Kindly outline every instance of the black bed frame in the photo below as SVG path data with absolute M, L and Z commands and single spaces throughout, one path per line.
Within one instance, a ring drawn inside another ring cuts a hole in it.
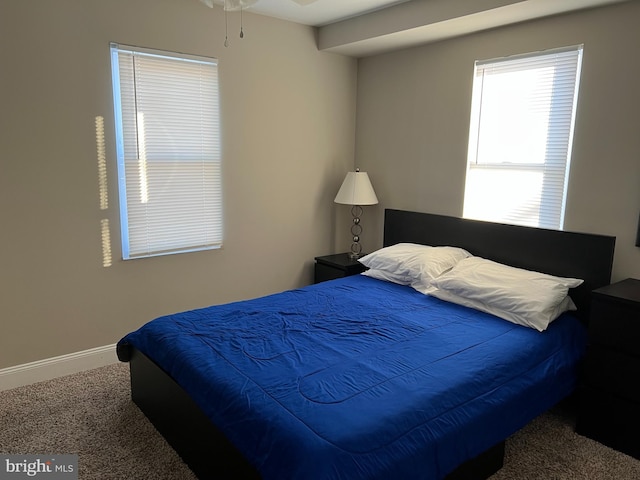
M 615 237 L 492 223 L 446 216 L 396 210 L 385 210 L 384 246 L 404 242 L 434 245 L 454 245 L 465 249 L 474 255 L 512 266 L 559 276 L 584 279 L 584 284 L 571 291 L 571 297 L 576 304 L 580 316 L 587 321 L 591 290 L 610 284 L 615 243 Z
M 585 280 L 584 284 L 570 293 L 582 318 L 587 318 L 590 291 L 610 283 L 615 242 L 615 237 L 522 227 L 470 220 L 438 215 L 387 209 L 385 213 L 384 246 L 405 242 L 433 245 L 449 245 L 463 247 L 472 254 L 510 265 L 560 276 L 580 278 Z M 195 403 L 174 380 L 141 352 L 132 348 L 129 353 L 132 399 L 189 466 L 199 479 L 243 478 L 260 478 L 258 473 L 201 411 Z M 502 441 L 479 456 L 464 463 L 448 476 L 446 480 L 476 480 L 485 479 L 500 469 L 503 463 L 504 445 Z

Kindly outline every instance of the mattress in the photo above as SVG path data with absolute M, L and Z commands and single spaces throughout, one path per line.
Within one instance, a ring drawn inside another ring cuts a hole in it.
M 544 332 L 512 324 L 497 317 L 420 294 L 409 287 L 357 275 L 260 298 L 199 309 L 158 318 L 124 337 L 118 344 L 118 357 L 126 362 L 130 346 L 137 348 L 176 380 L 202 410 L 266 479 L 443 478 L 460 464 L 500 442 L 573 391 L 577 377 L 577 367 L 586 347 L 586 331 L 577 319 L 565 313 Z

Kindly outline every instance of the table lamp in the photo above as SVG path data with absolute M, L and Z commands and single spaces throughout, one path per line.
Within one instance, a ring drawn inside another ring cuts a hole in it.
M 334 202 L 340 204 L 352 205 L 351 213 L 353 218 L 353 222 L 351 227 L 352 239 L 351 250 L 349 254 L 350 258 L 355 259 L 360 257 L 362 250 L 360 243 L 360 235 L 362 232 L 362 228 L 360 224 L 360 217 L 363 212 L 362 206 L 377 204 L 378 200 L 368 176 L 366 172 L 361 172 L 357 168 L 355 172 L 348 172 L 335 198 Z

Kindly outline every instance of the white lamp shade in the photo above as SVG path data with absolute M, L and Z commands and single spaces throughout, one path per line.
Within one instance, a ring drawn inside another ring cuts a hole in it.
M 366 172 L 357 172 L 348 172 L 334 200 L 335 203 L 351 205 L 370 205 L 377 204 L 378 200 L 368 176 Z

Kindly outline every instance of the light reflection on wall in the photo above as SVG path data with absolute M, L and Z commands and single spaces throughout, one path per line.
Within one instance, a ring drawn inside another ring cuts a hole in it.
M 111 249 L 110 234 L 109 219 L 102 219 L 101 222 L 102 253 L 103 259 L 103 267 L 110 267 L 112 264 L 112 258 Z
M 104 120 L 102 116 L 97 116 L 95 120 L 96 128 L 96 144 L 97 148 L 98 170 L 99 193 L 100 209 L 103 210 L 108 210 L 108 200 L 107 177 L 105 145 L 104 128 Z
M 100 210 L 105 211 L 108 209 L 108 191 L 105 147 L 104 120 L 102 116 L 95 117 L 96 135 L 96 144 L 97 150 L 98 172 L 99 200 Z M 100 223 L 102 251 L 103 267 L 110 267 L 112 264 L 111 241 L 109 219 L 103 218 Z

